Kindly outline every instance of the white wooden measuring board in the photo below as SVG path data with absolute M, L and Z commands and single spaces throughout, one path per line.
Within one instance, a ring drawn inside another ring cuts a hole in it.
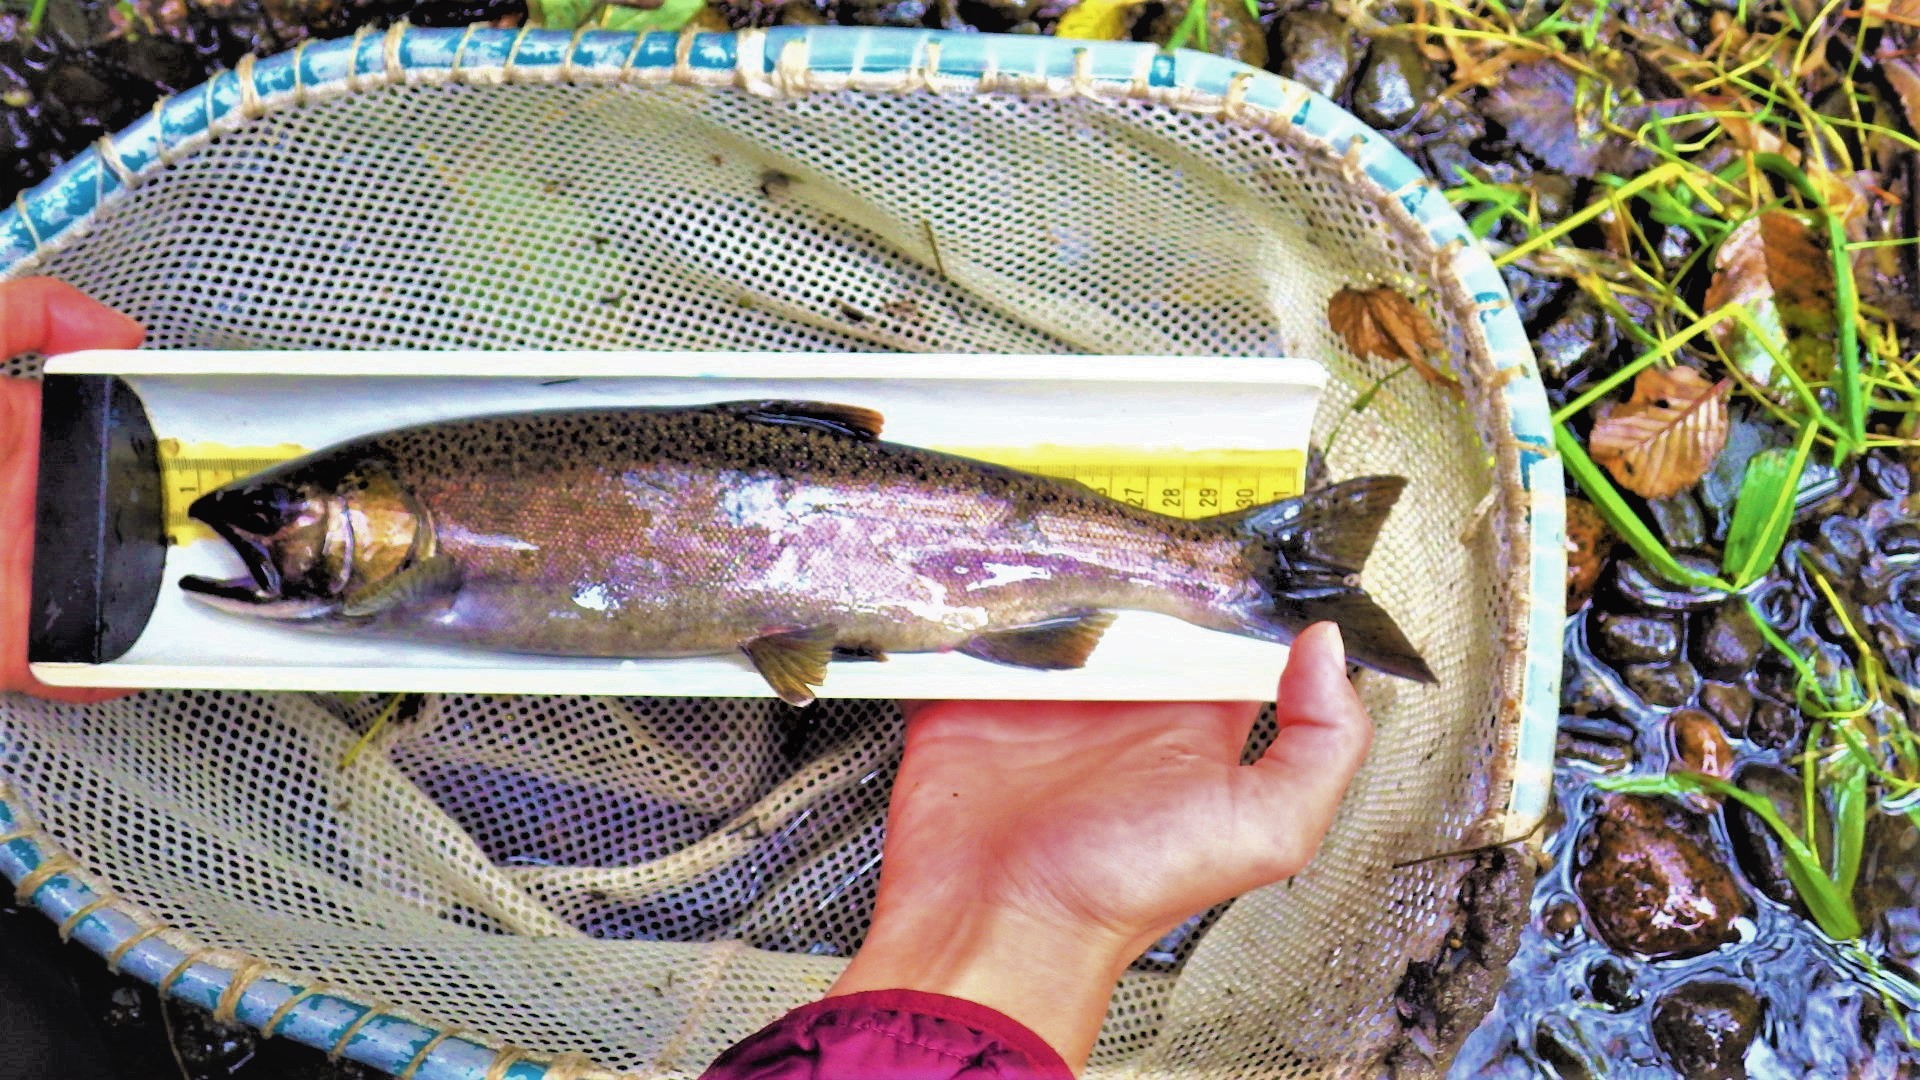
M 765 696 L 768 689 L 742 657 L 612 660 L 531 656 L 322 633 L 214 612 L 187 599 L 176 582 L 187 574 L 229 578 L 242 572 L 229 549 L 183 513 L 198 495 L 289 458 L 353 437 L 414 423 L 504 411 L 615 405 L 681 405 L 768 398 L 834 401 L 876 409 L 886 418 L 882 438 L 1080 481 L 1115 499 L 1178 517 L 1201 517 L 1296 495 L 1303 489 L 1306 448 L 1325 374 L 1315 362 L 1265 358 L 743 353 L 345 352 L 134 352 L 77 353 L 49 361 L 48 374 L 118 375 L 138 395 L 158 442 L 169 547 L 163 583 L 148 624 L 128 653 L 103 665 L 35 663 L 35 674 L 53 684 L 323 690 Z M 1062 672 L 1025 671 L 954 654 L 893 654 L 886 663 L 832 664 L 822 697 L 1257 700 L 1271 697 L 1285 648 L 1144 613 L 1121 613 L 1084 669 Z

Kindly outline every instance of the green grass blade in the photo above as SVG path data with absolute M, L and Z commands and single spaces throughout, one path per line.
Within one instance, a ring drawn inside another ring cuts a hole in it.
M 1792 518 L 1801 478 L 1807 464 L 1817 426 L 1805 425 L 1795 448 L 1773 448 L 1762 451 L 1749 460 L 1736 501 L 1723 556 L 1722 569 L 1736 589 L 1745 588 L 1764 575 L 1781 553 Z
M 1851 766 L 1844 781 L 1833 786 L 1833 811 L 1835 822 L 1835 885 L 1842 895 L 1852 898 L 1863 856 L 1867 816 L 1870 804 L 1867 791 L 1868 773 L 1863 769 Z
M 1734 592 L 1732 585 L 1716 577 L 1696 572 L 1682 565 L 1632 509 L 1600 468 L 1587 454 L 1576 438 L 1557 421 L 1554 425 L 1556 444 L 1568 472 L 1587 494 L 1607 524 L 1657 573 L 1677 585 Z

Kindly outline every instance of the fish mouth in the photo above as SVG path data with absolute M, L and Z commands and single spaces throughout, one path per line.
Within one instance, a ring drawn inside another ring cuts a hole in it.
M 257 605 L 273 604 L 283 598 L 284 581 L 264 538 L 237 527 L 217 510 L 218 492 L 202 496 L 188 507 L 187 516 L 209 527 L 239 556 L 248 573 L 247 577 L 222 580 L 191 576 L 181 579 L 181 586 L 185 591 L 216 600 Z

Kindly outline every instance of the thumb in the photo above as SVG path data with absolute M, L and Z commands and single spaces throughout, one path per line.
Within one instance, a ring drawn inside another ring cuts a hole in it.
M 1346 674 L 1345 650 L 1338 627 L 1330 622 L 1307 627 L 1295 640 L 1281 678 L 1276 713 L 1279 729 L 1267 752 L 1249 769 L 1270 823 L 1282 824 L 1278 853 L 1285 876 L 1297 872 L 1311 859 L 1332 823 L 1336 810 L 1371 745 L 1372 722 Z

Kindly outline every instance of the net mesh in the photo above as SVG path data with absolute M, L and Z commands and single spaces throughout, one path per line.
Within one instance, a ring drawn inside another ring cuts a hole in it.
M 142 319 L 154 347 L 473 347 L 1296 354 L 1325 360 L 1332 375 L 1316 436 L 1335 478 L 1384 470 L 1414 477 L 1367 570 L 1369 587 L 1409 630 L 1441 680 L 1436 689 L 1364 674 L 1358 681 L 1379 727 L 1373 754 L 1317 860 L 1293 882 L 1251 894 L 1166 942 L 1124 978 L 1088 1075 L 1256 1078 L 1349 1073 L 1376 1065 L 1400 1031 L 1394 995 L 1407 963 L 1441 948 L 1464 867 L 1459 859 L 1396 864 L 1486 841 L 1505 802 L 1519 598 L 1505 535 L 1515 524 L 1514 457 L 1469 303 L 1431 275 L 1437 253 L 1389 201 L 1304 137 L 1127 96 L 835 91 L 768 96 L 672 84 L 606 85 L 429 85 L 380 89 L 271 113 L 162 169 L 100 215 L 84 238 L 35 265 Z M 647 1076 L 694 1076 L 717 1052 L 826 988 L 867 927 L 902 720 L 891 703 L 828 702 L 800 720 L 772 701 L 431 696 L 347 768 L 342 759 L 379 704 L 317 695 L 154 693 L 86 708 L 0 700 L 0 765 L 51 834 L 115 891 L 199 938 L 495 1040 Z M 1326 325 L 1326 300 L 1344 285 L 1400 287 L 1439 327 L 1473 407 L 1408 376 L 1389 381 L 1362 413 L 1347 408 L 1393 366 L 1351 356 Z

